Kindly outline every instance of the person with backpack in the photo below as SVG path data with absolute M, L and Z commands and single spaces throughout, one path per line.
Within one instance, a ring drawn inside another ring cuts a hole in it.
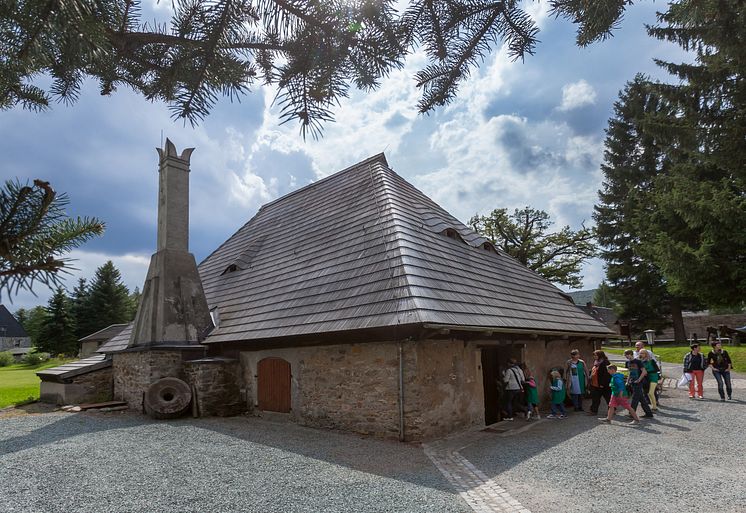
M 722 401 L 725 401 L 725 394 L 723 384 L 724 380 L 727 392 L 728 400 L 732 400 L 732 387 L 730 373 L 732 366 L 732 361 L 727 351 L 722 349 L 722 343 L 716 340 L 711 343 L 713 349 L 709 353 L 707 359 L 708 364 L 712 367 L 712 372 L 718 384 L 718 392 Z
M 597 415 L 602 396 L 608 405 L 610 401 L 611 395 L 610 383 L 611 377 L 607 369 L 610 363 L 603 350 L 597 350 L 593 352 L 594 360 L 591 370 L 589 383 L 592 401 L 589 415 Z
M 699 344 L 693 343 L 690 347 L 691 351 L 684 356 L 684 373 L 689 373 L 693 376 L 689 383 L 689 399 L 695 399 L 695 379 L 697 383 L 696 391 L 698 399 L 703 400 L 703 386 L 704 372 L 708 364 L 706 358 L 700 351 Z
M 657 386 L 660 378 L 660 370 L 656 361 L 651 357 L 649 352 L 645 349 L 641 349 L 639 352 L 640 360 L 647 373 L 647 377 L 649 385 L 649 389 L 647 393 L 652 411 L 657 411 L 657 402 L 655 392 Z
M 511 358 L 509 361 L 509 368 L 503 371 L 503 381 L 505 384 L 506 410 L 507 415 L 503 420 L 513 421 L 514 400 L 522 394 L 524 389 L 523 384 L 525 381 L 525 377 L 520 367 L 515 359 Z
M 634 425 L 639 424 L 639 418 L 636 412 L 630 404 L 623 374 L 617 371 L 616 365 L 609 365 L 607 369 L 611 377 L 610 383 L 612 394 L 607 416 L 603 418 L 599 418 L 600 421 L 611 424 L 617 408 L 625 408 L 633 419 L 629 424 Z
M 627 359 L 625 365 L 629 371 L 627 384 L 632 393 L 631 407 L 635 412 L 639 403 L 645 413 L 644 417 L 649 418 L 653 417 L 652 409 L 651 411 L 648 398 L 644 392 L 644 387 L 647 380 L 647 371 L 641 361 L 635 358 L 632 350 L 625 350 L 624 355 Z

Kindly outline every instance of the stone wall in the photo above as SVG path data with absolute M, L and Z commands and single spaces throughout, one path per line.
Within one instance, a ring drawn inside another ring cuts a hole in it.
M 257 406 L 256 374 L 258 362 L 267 357 L 283 358 L 291 364 L 291 419 L 303 424 L 318 427 L 347 430 L 383 438 L 399 438 L 399 367 L 398 344 L 393 342 L 360 344 L 344 344 L 307 348 L 291 348 L 241 353 L 241 364 L 251 409 Z M 429 439 L 474 425 L 482 425 L 484 421 L 483 394 L 481 375 L 478 369 L 479 352 L 474 345 L 456 341 L 422 341 L 403 343 L 405 435 L 407 440 Z
M 594 343 L 589 339 L 576 340 L 556 339 L 540 339 L 521 341 L 525 344 L 524 353 L 524 360 L 536 378 L 541 406 L 548 408 L 550 403 L 550 393 L 549 389 L 550 381 L 549 374 L 552 368 L 558 367 L 564 369 L 566 362 L 570 357 L 569 352 L 574 349 L 579 349 L 581 357 L 588 365 L 592 365 L 593 359 Z
M 480 352 L 474 344 L 455 339 L 449 340 L 425 340 L 405 344 L 405 383 L 404 387 L 405 425 L 406 439 L 416 440 L 431 439 L 475 426 L 484 426 L 484 394 L 480 361 Z
M 150 350 L 117 353 L 113 354 L 114 399 L 126 401 L 131 409 L 137 411 L 143 411 L 143 394 L 152 383 L 164 377 L 173 377 L 184 379 L 184 361 L 202 355 L 201 349 L 198 355 L 191 351 L 167 350 Z
M 198 360 L 189 361 L 184 364 L 185 377 L 192 387 L 194 396 L 192 401 L 196 401 L 198 416 L 228 416 L 238 414 L 246 410 L 246 401 L 242 398 L 241 387 L 241 369 L 237 360 L 222 358 L 206 358 Z
M 40 387 L 41 401 L 62 405 L 64 404 L 97 403 L 111 400 L 113 395 L 113 376 L 112 367 L 107 367 L 72 377 L 69 382 L 61 383 L 42 381 Z

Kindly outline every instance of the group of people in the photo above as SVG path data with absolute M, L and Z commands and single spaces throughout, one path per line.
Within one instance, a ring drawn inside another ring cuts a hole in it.
M 569 396 L 575 411 L 584 412 L 583 400 L 589 393 L 591 400 L 589 415 L 597 416 L 602 397 L 608 406 L 607 416 L 598 419 L 610 424 L 617 410 L 623 409 L 628 411 L 632 419 L 631 424 L 639 424 L 640 418 L 637 414 L 638 405 L 642 407 L 644 418 L 652 418 L 658 409 L 660 390 L 658 386 L 662 375 L 660 363 L 655 355 L 645 348 L 645 342 L 637 341 L 635 350 L 629 349 L 624 352 L 627 375 L 621 372 L 617 366 L 611 363 L 602 349 L 594 351 L 592 366 L 585 363 L 577 349 L 573 350 L 563 369 L 555 368 L 550 372 L 549 388 L 551 399 L 551 412 L 546 418 L 566 419 L 565 400 Z M 719 341 L 715 340 L 707 357 L 700 351 L 699 344 L 693 343 L 684 359 L 684 376 L 688 376 L 689 398 L 703 399 L 703 379 L 705 369 L 710 366 L 718 384 L 718 389 L 721 401 L 732 399 L 732 388 L 730 375 L 732 360 Z M 538 406 L 538 383 L 529 368 L 512 359 L 503 374 L 506 420 L 512 421 L 519 402 L 525 402 L 527 420 L 540 417 Z

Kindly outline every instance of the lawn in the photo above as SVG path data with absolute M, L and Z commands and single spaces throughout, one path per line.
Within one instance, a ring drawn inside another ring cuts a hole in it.
M 53 359 L 35 366 L 31 366 L 23 364 L 16 364 L 4 367 L 0 367 L 0 408 L 33 399 L 38 399 L 40 392 L 40 381 L 35 373 L 40 370 L 60 365 L 70 360 Z
M 662 361 L 672 363 L 683 363 L 684 355 L 690 351 L 689 346 L 655 346 L 653 351 Z M 733 362 L 734 371 L 741 372 L 746 372 L 746 346 L 725 346 L 724 348 L 729 354 Z M 624 349 L 604 347 L 603 350 L 610 354 L 623 355 Z M 709 351 L 710 347 L 701 346 L 706 355 Z

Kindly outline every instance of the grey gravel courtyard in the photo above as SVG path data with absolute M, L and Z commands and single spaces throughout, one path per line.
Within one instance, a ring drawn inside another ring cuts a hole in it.
M 42 414 L 0 416 L 0 480 L 3 484 L 0 511 L 13 513 L 66 512 L 471 512 L 472 507 L 429 459 L 422 447 L 311 429 L 249 417 L 158 422 L 133 413 L 48 413 Z M 593 417 L 575 413 L 564 421 L 543 420 L 532 425 L 517 419 L 509 432 L 477 432 L 431 445 L 454 450 L 527 509 L 534 512 L 687 511 L 746 512 L 746 379 L 736 379 L 735 403 L 719 403 L 710 376 L 705 401 L 690 401 L 682 390 L 667 390 L 659 416 L 637 428 L 625 425 L 626 417 L 618 417 L 617 425 L 602 425 Z M 500 509 L 476 509 L 480 511 L 504 511 Z

